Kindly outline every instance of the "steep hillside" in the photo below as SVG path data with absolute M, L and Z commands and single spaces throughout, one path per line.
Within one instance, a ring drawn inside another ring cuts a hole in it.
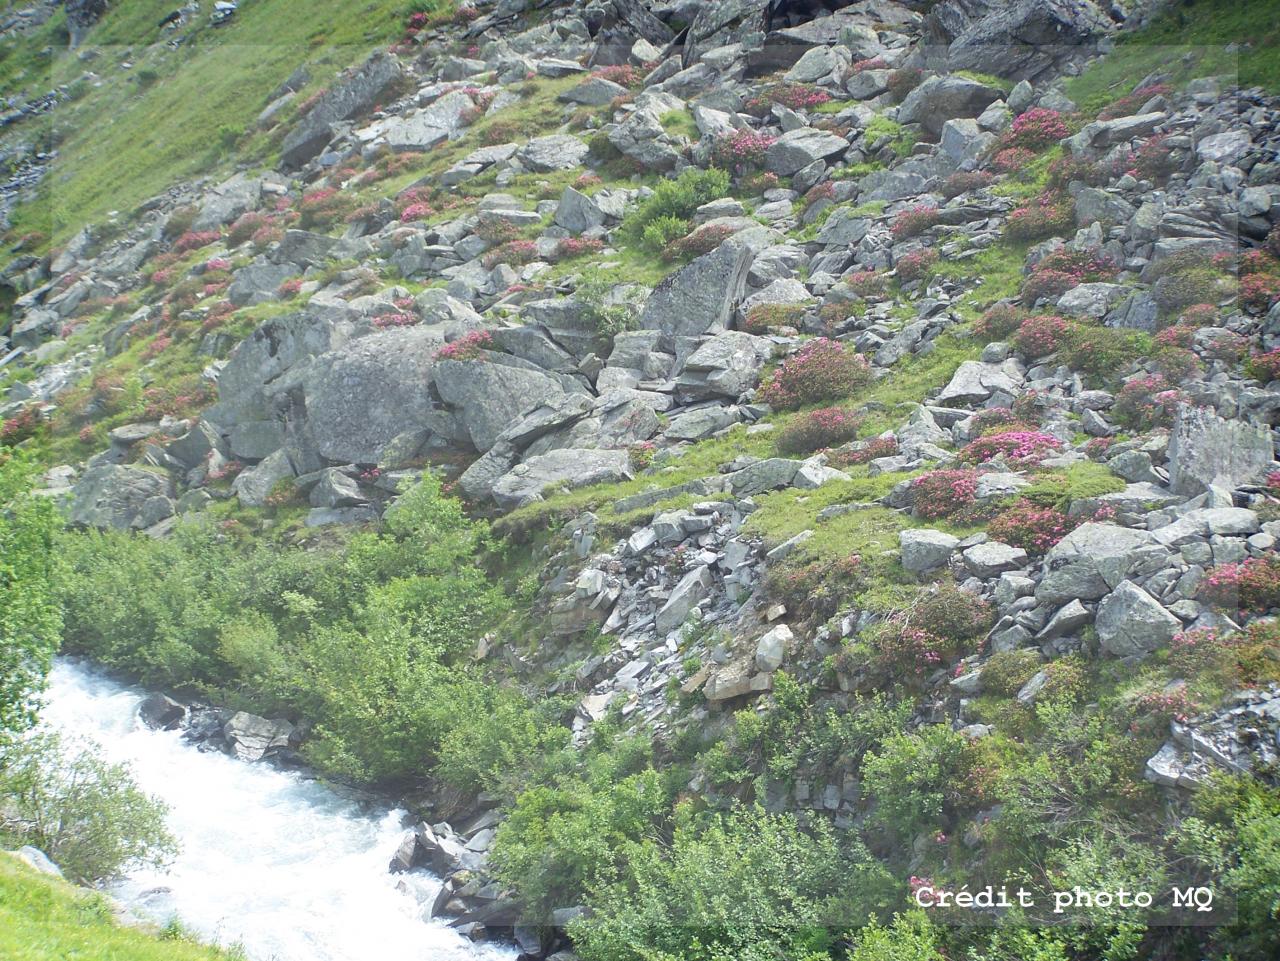
M 46 466 L 42 491 L 67 509 L 58 580 L 65 646 L 176 696 L 277 719 L 277 727 L 191 710 L 192 735 L 242 755 L 272 754 L 402 794 L 422 819 L 391 867 L 428 867 L 448 880 L 435 908 L 473 937 L 516 935 L 525 954 L 607 959 L 1268 959 L 1278 950 L 1280 471 L 1280 111 L 1272 2 L 1097 5 L 1081 0 L 872 0 L 852 4 L 583 2 L 349 5 L 256 0 L 216 26 L 205 8 L 160 27 L 168 4 L 118 3 L 87 24 L 81 5 L 35 7 L 7 25 L 0 68 L 17 113 L 0 135 L 12 160 L 8 346 L 0 367 L 4 443 L 25 447 Z M 1074 889 L 1152 893 L 1151 906 L 1056 904 Z M 953 906 L 950 896 L 990 885 L 1029 892 L 1018 906 Z M 1212 889 L 1212 912 L 1178 905 L 1173 890 Z

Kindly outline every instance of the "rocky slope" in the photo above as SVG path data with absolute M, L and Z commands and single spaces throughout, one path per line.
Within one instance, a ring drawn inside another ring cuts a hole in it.
M 133 529 L 158 538 L 204 516 L 272 526 L 307 545 L 321 527 L 375 524 L 404 484 L 435 468 L 512 543 L 537 552 L 530 613 L 537 644 L 482 642 L 494 672 L 576 700 L 575 738 L 609 717 L 666 741 L 727 724 L 735 709 L 771 710 L 780 675 L 814 685 L 818 703 L 846 712 L 868 693 L 906 683 L 905 730 L 945 724 L 975 742 L 1000 733 L 1003 701 L 1027 710 L 1070 687 L 1085 665 L 1115 664 L 1144 675 L 1139 711 L 1166 731 L 1144 771 L 1175 809 L 1216 769 L 1271 777 L 1280 707 L 1267 615 L 1277 604 L 1276 420 L 1280 412 L 1280 103 L 1262 88 L 1243 88 L 1219 60 L 1139 61 L 1113 39 L 1151 14 L 1082 2 L 860 2 L 829 11 L 759 1 L 503 3 L 461 7 L 450 23 L 411 18 L 404 39 L 341 72 L 304 102 L 285 84 L 256 121 L 278 147 L 276 166 L 178 185 L 113 225 L 87 224 L 56 250 L 11 259 L 5 434 L 48 457 L 47 487 L 75 525 Z M 438 903 L 478 933 L 515 915 L 481 871 L 498 813 L 484 811 L 462 828 L 421 826 L 397 859 L 453 876 Z M 868 815 L 856 757 L 802 763 L 756 793 L 770 809 L 818 812 L 848 830 Z M 1271 651 L 1255 666 L 1208 687 L 1190 672 L 1191 653 L 1230 638 Z M 733 794 L 704 771 L 688 787 L 713 802 Z M 990 807 L 956 828 L 977 838 Z

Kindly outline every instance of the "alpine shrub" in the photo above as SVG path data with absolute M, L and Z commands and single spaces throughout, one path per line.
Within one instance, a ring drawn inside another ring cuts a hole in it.
M 1160 373 L 1133 378 L 1125 383 L 1117 395 L 1111 412 L 1114 420 L 1122 426 L 1140 432 L 1171 425 L 1178 405 L 1183 397 Z
M 916 477 L 912 482 L 914 512 L 919 518 L 931 519 L 952 516 L 972 506 L 976 498 L 978 473 L 971 469 L 940 469 Z
M 1064 344 L 1070 326 L 1064 318 L 1054 315 L 1035 315 L 1023 321 L 1014 337 L 1014 344 L 1018 351 L 1028 358 L 1036 359 L 1052 354 Z
M 777 446 L 781 453 L 808 453 L 847 442 L 855 436 L 862 418 L 856 413 L 837 407 L 828 407 L 794 415 L 777 435 Z
M 870 366 L 866 359 L 851 348 L 829 338 L 819 338 L 811 341 L 782 363 L 761 390 L 762 399 L 776 409 L 793 409 L 808 404 L 843 399 L 870 382 L 872 375 Z

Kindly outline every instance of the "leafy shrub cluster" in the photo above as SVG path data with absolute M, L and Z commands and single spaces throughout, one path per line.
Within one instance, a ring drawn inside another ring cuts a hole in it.
M 683 236 L 668 244 L 663 253 L 664 260 L 690 259 L 715 250 L 737 231 L 729 224 L 705 224 L 695 228 Z
M 900 280 L 908 283 L 923 279 L 938 261 L 939 257 L 938 252 L 932 248 L 924 248 L 904 255 L 896 261 L 895 269 Z
M 912 480 L 913 510 L 917 517 L 931 519 L 954 516 L 973 506 L 976 498 L 978 474 L 973 469 L 936 469 Z
M 804 315 L 805 309 L 803 305 L 786 303 L 760 303 L 752 306 L 745 315 L 744 328 L 747 332 L 758 335 L 766 333 L 771 329 L 781 327 L 793 328 L 798 326 Z
M 1023 309 L 1011 304 L 999 303 L 986 310 L 974 324 L 974 332 L 980 339 L 988 341 L 998 341 L 1003 340 L 1016 332 L 1028 315 Z
M 831 101 L 831 96 L 827 92 L 811 85 L 796 83 L 780 83 L 767 86 L 745 102 L 744 108 L 747 112 L 757 116 L 762 116 L 768 113 L 773 104 L 779 104 L 794 110 L 810 109 Z
M 1033 241 L 1065 233 L 1074 227 L 1074 214 L 1071 204 L 1057 194 L 1045 193 L 1030 205 L 1017 208 L 1008 215 L 1005 228 L 1006 236 L 1015 241 Z
M 1108 282 L 1115 279 L 1118 270 L 1110 260 L 1092 251 L 1077 251 L 1065 247 L 1047 255 L 1037 263 L 1023 284 L 1022 297 L 1026 304 L 1033 305 L 1042 298 L 1055 299 L 1082 283 Z
M 948 176 L 941 187 L 941 192 L 944 197 L 949 200 L 966 193 L 984 188 L 994 183 L 996 179 L 994 175 L 987 171 L 961 171 Z
M 1069 135 L 1069 129 L 1066 122 L 1058 111 L 1046 108 L 1034 107 L 1024 112 L 1014 119 L 1005 141 L 1010 146 L 1038 150 L 1050 146 Z
M 780 410 L 792 409 L 809 404 L 843 399 L 869 383 L 872 376 L 870 365 L 865 358 L 850 347 L 828 338 L 818 338 L 809 342 L 777 368 L 770 379 L 760 388 L 763 401 Z
M 758 167 L 763 163 L 766 152 L 773 144 L 776 138 L 768 134 L 748 129 L 736 131 L 718 138 L 712 146 L 711 161 L 715 166 L 722 167 L 741 173 L 749 168 Z
M 1024 466 L 1037 463 L 1044 458 L 1060 451 L 1063 445 L 1056 437 L 1037 431 L 1013 430 L 987 434 L 969 443 L 960 453 L 959 460 L 968 463 L 983 463 L 1000 456 L 1013 465 Z
M 792 417 L 780 431 L 777 438 L 777 446 L 781 453 L 808 453 L 838 445 L 854 438 L 862 418 L 854 412 L 838 407 L 828 407 L 798 414 Z
M 1249 558 L 1242 562 L 1219 565 L 1211 570 L 1200 584 L 1199 599 L 1221 609 L 1257 612 L 1265 612 L 1280 606 L 1280 557 L 1270 556 Z
M 729 192 L 729 173 L 718 168 L 703 170 L 691 168 L 676 178 L 659 181 L 652 194 L 627 215 L 622 228 L 625 235 L 656 253 L 661 253 L 668 242 L 686 234 L 690 228 L 688 222 L 698 207 L 724 196 Z M 678 220 L 684 222 L 678 233 L 669 233 L 665 230 L 652 237 L 646 231 L 650 225 L 663 220 L 668 224 Z
M 899 212 L 895 217 L 891 226 L 891 233 L 895 240 L 903 240 L 920 234 L 939 223 L 940 213 L 937 207 L 926 204 L 916 204 Z
M 482 359 L 485 351 L 493 348 L 492 335 L 486 330 L 474 330 L 443 346 L 436 351 L 435 358 L 441 360 L 469 361 Z
M 1042 358 L 1059 350 L 1065 343 L 1070 327 L 1067 319 L 1054 315 L 1035 315 L 1023 320 L 1013 338 L 1013 342 L 1017 350 L 1025 356 L 1032 359 Z
M 1180 392 L 1169 383 L 1162 374 L 1136 377 L 1127 381 L 1117 394 L 1111 413 L 1117 423 L 1135 431 L 1147 431 L 1159 427 L 1171 426 L 1174 415 L 1182 398 Z

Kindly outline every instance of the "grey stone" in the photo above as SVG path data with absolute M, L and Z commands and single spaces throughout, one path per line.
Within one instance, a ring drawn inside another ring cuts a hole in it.
M 258 464 L 242 471 L 232 483 L 232 490 L 243 505 L 258 507 L 263 506 L 278 483 L 295 477 L 295 472 L 286 450 L 279 450 L 271 454 Z
M 686 573 L 673 589 L 667 601 L 656 615 L 655 628 L 660 634 L 665 634 L 681 626 L 698 603 L 709 595 L 713 582 L 710 570 L 707 566 L 702 565 Z
M 1169 643 L 1182 628 L 1181 621 L 1163 607 L 1145 591 L 1131 581 L 1125 580 L 1099 603 L 1095 624 L 1102 650 L 1116 657 L 1144 656 Z
M 774 672 L 780 668 L 784 660 L 787 649 L 793 639 L 793 633 L 785 623 L 776 626 L 758 639 L 754 662 L 757 670 L 764 672 Z
M 967 78 L 958 76 L 931 76 L 909 93 L 899 108 L 898 121 L 903 124 L 920 123 L 934 138 L 940 135 L 946 122 L 954 118 L 976 118 L 992 103 L 1001 98 L 1001 92 L 997 89 Z
M 351 119 L 367 112 L 381 100 L 384 94 L 401 76 L 401 67 L 395 57 L 379 51 L 373 55 L 353 75 L 329 89 L 285 138 L 281 146 L 281 161 L 286 167 L 297 168 L 321 153 L 331 138 L 334 124 Z
M 699 257 L 681 269 L 670 274 L 656 287 L 645 303 L 638 322 L 639 328 L 660 330 L 667 337 L 698 336 L 727 327 L 737 301 L 741 298 L 752 257 L 750 249 L 731 240 L 724 243 L 714 251 Z
M 609 483 L 629 479 L 633 476 L 627 451 L 612 450 L 560 449 L 532 457 L 515 467 L 494 485 L 493 496 L 499 507 L 509 510 L 540 499 L 543 491 L 548 488 L 562 486 L 573 488 L 599 483 Z
M 909 529 L 900 532 L 899 537 L 901 561 L 906 570 L 917 573 L 928 572 L 946 564 L 959 543 L 959 538 L 941 531 L 930 529 Z
M 257 761 L 268 755 L 290 747 L 296 742 L 297 735 L 295 727 L 286 720 L 271 720 L 241 711 L 234 714 L 223 726 L 223 734 L 237 758 L 247 761 Z
M 1047 553 L 1043 562 L 1044 575 L 1034 595 L 1042 602 L 1060 604 L 1074 598 L 1089 600 L 1104 597 L 1127 577 L 1149 574 L 1163 566 L 1169 554 L 1150 532 L 1101 523 L 1087 523 L 1073 530 Z
M 842 138 L 815 128 L 803 127 L 782 134 L 766 151 L 764 164 L 766 169 L 781 176 L 791 176 L 814 161 L 823 160 L 841 155 L 848 149 L 849 143 Z
M 1240 419 L 1225 420 L 1210 409 L 1181 405 L 1177 412 L 1169 443 L 1168 456 L 1171 489 L 1178 494 L 1193 495 L 1203 492 L 1212 484 L 1229 490 L 1244 484 L 1261 483 L 1273 466 L 1274 450 L 1269 430 L 1264 425 L 1256 425 Z
M 164 475 L 139 468 L 113 464 L 103 464 L 89 468 L 74 485 L 68 519 L 76 525 L 118 529 L 142 529 L 163 518 L 153 518 L 156 505 L 152 502 L 156 497 L 166 501 L 171 493 L 169 479 Z M 168 515 L 173 513 L 171 501 Z
M 988 541 L 969 548 L 963 552 L 964 564 L 973 575 L 987 580 L 1004 572 L 1014 570 L 1025 566 L 1028 556 L 1026 550 L 994 541 Z
M 546 172 L 571 169 L 581 166 L 588 153 L 588 146 L 575 136 L 568 134 L 556 134 L 533 139 L 520 149 L 516 156 L 523 166 L 534 172 Z

